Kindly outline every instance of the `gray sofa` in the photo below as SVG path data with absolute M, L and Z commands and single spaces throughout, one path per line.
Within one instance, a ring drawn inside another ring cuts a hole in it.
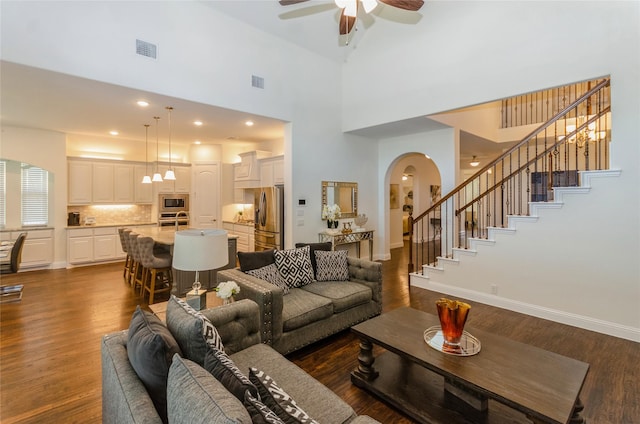
M 237 282 L 241 289 L 236 299 L 251 299 L 259 305 L 260 313 L 261 339 L 282 354 L 287 354 L 382 313 L 382 263 L 352 257 L 348 257 L 348 281 L 323 281 L 313 282 L 298 288 L 292 288 L 286 296 L 282 289 L 266 281 L 246 273 L 237 268 L 219 271 L 217 275 L 218 282 L 231 281 Z
M 368 416 L 357 416 L 352 408 L 324 386 L 266 344 L 260 343 L 258 305 L 248 299 L 227 305 L 202 311 L 217 329 L 223 341 L 225 350 L 241 371 L 255 366 L 267 373 L 314 419 L 321 423 L 377 423 Z M 251 418 L 241 402 L 200 365 L 176 354 L 170 366 L 167 384 L 167 414 L 169 423 L 203 423 L 207 422 L 250 423 Z M 102 360 L 102 395 L 103 423 L 163 423 L 161 418 L 144 386 L 129 362 L 127 351 L 128 329 L 106 335 L 102 339 L 101 354 Z

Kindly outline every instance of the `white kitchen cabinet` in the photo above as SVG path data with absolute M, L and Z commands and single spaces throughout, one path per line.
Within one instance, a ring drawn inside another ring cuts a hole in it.
M 102 261 L 115 259 L 117 258 L 116 247 L 116 243 L 119 243 L 119 237 L 116 227 L 108 227 L 104 228 L 97 228 L 93 229 L 93 261 Z
M 276 185 L 284 184 L 284 160 L 283 156 L 278 156 L 274 157 L 266 158 L 260 160 L 260 178 L 262 187 L 268 187 Z
M 147 169 L 149 173 L 150 172 L 149 176 L 152 177 L 152 169 L 144 165 L 134 165 L 134 176 L 133 180 L 134 194 L 134 202 L 140 204 L 149 204 L 153 203 L 153 184 L 142 184 L 142 180 L 145 175 L 147 175 Z
M 240 154 L 241 162 L 237 164 L 234 164 L 234 188 L 256 188 L 261 186 L 260 166 L 258 160 L 272 156 L 270 152 L 256 150 L 256 151 L 245 152 Z
M 92 165 L 92 203 L 113 203 L 115 194 L 114 187 L 114 163 L 94 162 Z
M 90 204 L 92 201 L 92 163 L 88 161 L 84 161 L 68 160 L 68 203 L 73 205 Z
M 114 202 L 120 204 L 128 204 L 133 203 L 135 199 L 134 190 L 134 165 L 130 164 L 114 164 Z
M 29 230 L 23 246 L 20 268 L 44 267 L 50 265 L 53 261 L 53 230 L 49 229 L 44 230 Z M 11 232 L 11 239 L 16 240 L 21 231 Z
M 191 166 L 187 165 L 182 165 L 172 164 L 171 168 L 173 169 L 177 180 L 165 180 L 164 176 L 169 168 L 169 164 L 159 164 L 158 168 L 164 180 L 158 184 L 158 193 L 189 193 L 191 188 Z
M 93 262 L 93 229 L 87 228 L 81 229 L 67 229 L 67 261 L 71 264 L 80 264 Z
M 231 235 L 237 236 L 237 251 L 246 252 L 254 252 L 254 226 L 251 224 L 246 224 L 227 222 L 223 222 L 223 228 Z

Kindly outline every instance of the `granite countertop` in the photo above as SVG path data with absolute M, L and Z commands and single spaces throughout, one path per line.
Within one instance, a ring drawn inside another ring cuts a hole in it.
M 225 223 L 237 225 L 242 225 L 252 227 L 255 225 L 253 221 L 223 221 L 223 223 Z
M 92 225 L 88 225 L 68 226 L 65 228 L 70 229 L 94 228 L 115 227 L 132 227 L 150 225 L 157 225 L 157 222 L 122 222 L 120 223 L 99 223 Z
M 49 226 L 44 226 L 42 227 L 22 227 L 6 228 L 0 229 L 0 233 L 11 232 L 19 232 L 32 231 L 47 230 L 51 230 L 56 228 Z

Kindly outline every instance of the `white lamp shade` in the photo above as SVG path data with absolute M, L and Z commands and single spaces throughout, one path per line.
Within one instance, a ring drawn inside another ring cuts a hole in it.
M 145 184 L 150 184 L 152 183 L 151 178 L 149 175 L 145 175 L 142 180 L 142 183 Z
M 164 180 L 176 180 L 176 178 L 173 170 L 169 169 L 165 172 Z
M 228 239 L 226 231 L 217 229 L 195 229 L 191 230 L 177 231 L 175 235 L 173 253 L 173 261 L 172 266 L 176 269 L 186 271 L 203 271 L 216 269 L 227 265 L 228 261 Z
M 155 182 L 163 182 L 162 177 L 160 173 L 155 173 L 153 176 L 152 181 Z

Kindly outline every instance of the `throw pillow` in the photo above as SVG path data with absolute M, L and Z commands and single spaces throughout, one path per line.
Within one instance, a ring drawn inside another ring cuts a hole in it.
M 167 328 L 156 316 L 149 312 L 143 310 L 137 306 L 129 326 L 127 345 L 127 355 L 131 365 L 147 390 L 159 415 L 166 424 L 167 420 L 167 401 L 166 394 L 168 373 L 174 354 L 182 355 L 179 345 Z
M 217 330 L 210 320 L 201 313 L 193 308 L 184 301 L 172 295 L 169 300 L 167 307 L 166 319 L 168 328 L 174 336 L 178 343 L 182 351 L 187 358 L 202 366 L 204 363 L 204 358 L 208 349 L 213 348 L 224 351 L 224 347 L 220 336 Z
M 277 266 L 274 263 L 267 266 L 260 268 L 252 270 L 247 271 L 246 273 L 253 276 L 264 280 L 278 287 L 282 288 L 285 295 L 289 292 L 289 288 L 286 282 L 283 278 L 278 270 Z
M 308 245 L 302 248 L 283 250 L 276 250 L 274 254 L 277 268 L 288 286 L 292 288 L 304 286 L 314 281 L 314 277 L 310 257 L 310 249 Z
M 274 250 L 266 250 L 268 251 L 248 252 L 237 252 L 238 259 L 240 266 L 240 270 L 244 272 L 255 269 L 261 268 L 275 262 L 274 254 Z
M 317 281 L 345 281 L 349 280 L 348 253 L 346 250 L 340 250 L 336 251 L 315 251 L 318 269 L 316 277 Z
M 251 416 L 252 422 L 254 424 L 284 424 L 284 422 L 272 411 L 258 399 L 252 395 L 248 390 L 245 394 L 245 398 L 244 403 L 245 407 Z
M 296 248 L 300 248 L 308 245 L 310 248 L 310 256 L 314 275 L 317 280 L 317 264 L 316 259 L 315 252 L 319 250 L 322 251 L 330 251 L 332 248 L 332 242 L 320 242 L 318 243 L 296 243 L 295 246 Z
M 297 424 L 304 423 L 319 424 L 314 420 L 303 410 L 295 402 L 283 389 L 278 386 L 272 378 L 262 371 L 252 367 L 250 367 L 249 379 L 258 389 L 261 401 L 266 405 L 281 419 L 287 424 Z
M 249 391 L 254 397 L 259 398 L 258 390 L 251 382 L 237 367 L 225 352 L 215 349 L 210 349 L 206 354 L 204 362 L 204 368 L 226 387 L 225 388 L 241 401 L 244 401 L 245 395 L 245 391 Z

